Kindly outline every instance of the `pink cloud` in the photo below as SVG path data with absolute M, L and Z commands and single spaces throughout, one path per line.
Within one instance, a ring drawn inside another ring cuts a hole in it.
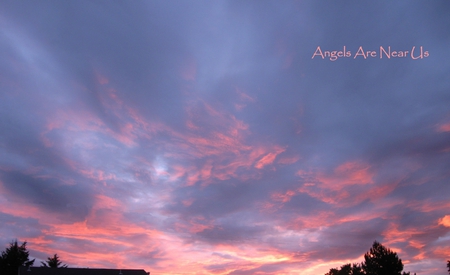
M 424 200 L 426 201 L 411 201 L 407 202 L 407 207 L 415 211 L 419 211 L 425 213 L 432 212 L 438 210 L 446 210 L 450 208 L 450 202 L 434 201 L 428 200 Z
M 346 162 L 335 169 L 333 176 L 333 178 L 338 177 L 340 184 L 364 184 L 373 183 L 372 179 L 374 175 L 373 172 L 370 172 L 370 166 L 366 164 L 359 162 Z M 331 180 L 330 178 L 326 180 Z
M 437 131 L 440 132 L 450 132 L 450 123 L 446 123 L 444 124 L 438 125 L 437 127 Z
M 389 245 L 394 244 L 398 242 L 406 242 L 412 239 L 413 236 L 421 234 L 422 232 L 415 228 L 411 228 L 405 229 L 406 228 L 399 229 L 399 224 L 398 224 L 394 222 L 390 223 L 389 228 L 383 232 L 383 234 L 386 244 Z
M 390 181 L 375 183 L 376 172 L 372 170 L 371 166 L 367 164 L 358 162 L 345 162 L 334 169 L 332 173 L 316 170 L 305 171 L 301 170 L 297 172 L 297 175 L 302 178 L 305 182 L 302 187 L 298 190 L 327 203 L 334 204 L 340 204 L 344 206 L 354 205 L 365 200 L 375 201 L 394 191 L 401 179 Z
M 278 161 L 278 163 L 286 165 L 293 164 L 297 162 L 299 159 L 300 161 L 300 156 L 294 156 L 290 157 L 280 157 Z
M 273 163 L 278 154 L 279 154 L 285 151 L 286 150 L 282 148 L 278 148 L 277 147 L 276 152 L 270 153 L 267 154 L 260 159 L 255 165 L 255 166 L 257 169 L 261 169 L 268 165 Z
M 296 193 L 296 192 L 292 190 L 289 190 L 283 194 L 277 193 L 272 194 L 271 198 L 275 201 L 279 201 L 285 203 L 289 201 L 290 201 L 291 197 L 293 197 Z

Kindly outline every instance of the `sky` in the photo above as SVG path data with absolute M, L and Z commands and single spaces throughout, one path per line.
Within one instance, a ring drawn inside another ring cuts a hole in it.
M 446 261 L 450 259 L 450 16 L 449 0 L 417 1 L 323 1 L 199 1 L 70 1 L 2 1 L 0 5 L 0 250 L 4 250 L 12 240 L 25 241 L 36 266 L 56 252 L 69 267 L 144 269 L 154 275 L 173 274 L 219 275 L 278 274 L 319 275 L 347 263 L 360 262 L 375 240 L 396 252 L 408 270 L 419 275 L 447 275 Z

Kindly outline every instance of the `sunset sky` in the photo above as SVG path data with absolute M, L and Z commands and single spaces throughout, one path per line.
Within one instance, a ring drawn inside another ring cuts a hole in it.
M 27 241 L 31 259 L 36 258 L 35 266 L 56 252 L 69 267 L 144 269 L 153 275 L 174 274 L 218 275 L 283 274 L 321 275 L 346 263 L 360 262 L 375 240 L 397 252 L 407 270 L 418 275 L 447 275 L 446 261 L 450 259 L 450 1 L 356 1 L 240 1 L 80 1 L 21 1 L 5 0 L 0 5 L 0 251 L 4 250 L 12 240 Z

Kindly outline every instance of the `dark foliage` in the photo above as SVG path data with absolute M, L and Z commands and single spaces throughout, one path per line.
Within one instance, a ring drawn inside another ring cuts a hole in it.
M 400 275 L 403 269 L 403 265 L 401 259 L 399 259 L 396 253 L 385 247 L 376 241 L 375 241 L 370 249 L 364 256 L 365 261 L 362 263 L 362 267 L 366 275 Z
M 360 265 L 356 264 L 350 265 L 352 264 L 347 264 L 340 267 L 342 268 L 339 269 L 332 268 L 329 272 L 324 275 L 362 275 L 364 274 Z
M 41 267 L 58 268 L 67 268 L 67 265 L 62 265 L 62 263 L 57 255 L 55 253 L 53 257 L 48 257 L 46 262 L 41 262 Z
M 339 269 L 333 268 L 327 273 L 324 275 L 410 275 L 410 272 L 403 272 L 402 274 L 403 266 L 402 262 L 399 258 L 396 253 L 380 244 L 379 242 L 375 241 L 370 249 L 364 256 L 365 261 L 360 264 L 348 264 L 344 265 Z
M 0 275 L 18 275 L 18 268 L 21 266 L 32 266 L 35 260 L 29 260 L 29 253 L 26 247 L 26 242 L 19 246 L 17 240 L 11 242 L 9 248 L 5 248 L 7 249 L 1 253 L 0 262 Z
M 450 274 L 450 261 L 448 261 L 447 264 L 447 266 L 449 274 Z

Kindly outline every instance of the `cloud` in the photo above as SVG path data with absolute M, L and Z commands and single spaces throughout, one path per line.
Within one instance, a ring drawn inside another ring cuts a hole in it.
M 439 224 L 444 226 L 446 227 L 450 227 L 450 217 L 449 215 L 445 215 L 444 217 L 439 220 Z
M 91 204 L 90 195 L 78 186 L 69 185 L 65 185 L 54 179 L 36 175 L 32 176 L 16 171 L 2 171 L 1 176 L 2 185 L 11 196 L 21 199 L 22 203 L 29 202 L 37 205 L 41 208 L 59 215 L 64 215 L 65 219 L 72 220 L 83 220 L 88 213 Z

